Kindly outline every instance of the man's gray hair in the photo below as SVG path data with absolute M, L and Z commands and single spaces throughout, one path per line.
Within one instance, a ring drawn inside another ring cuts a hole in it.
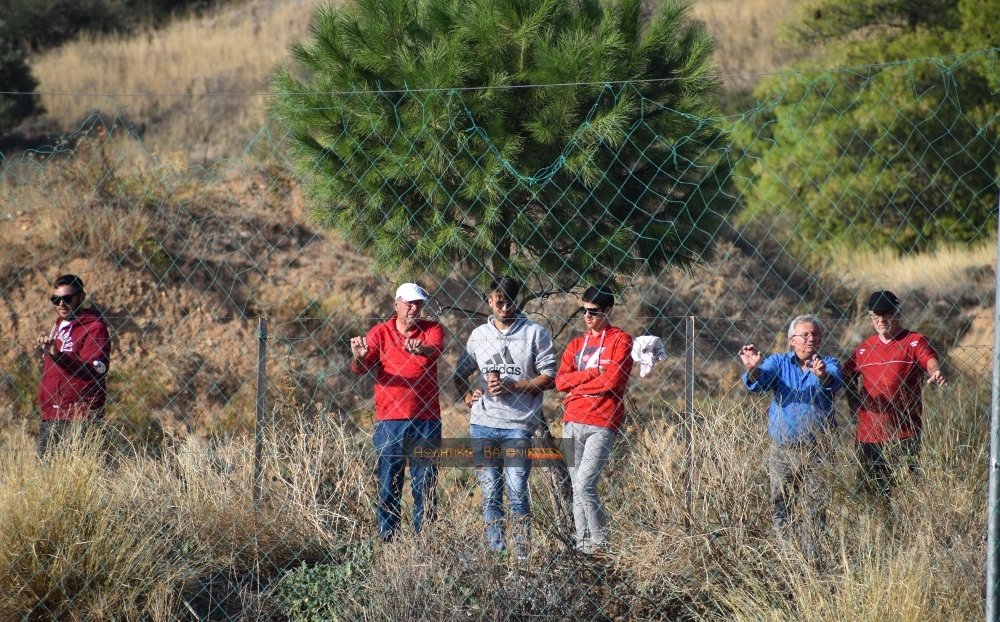
M 822 324 L 818 318 L 811 314 L 807 314 L 803 315 L 798 315 L 791 320 L 788 329 L 788 338 L 790 339 L 794 336 L 796 327 L 800 324 L 805 323 L 811 323 L 815 325 L 820 336 L 824 336 L 825 332 Z

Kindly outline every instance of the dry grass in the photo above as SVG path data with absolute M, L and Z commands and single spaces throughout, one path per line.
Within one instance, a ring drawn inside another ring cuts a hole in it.
M 827 257 L 822 277 L 838 281 L 848 288 L 862 291 L 889 289 L 900 295 L 915 291 L 932 292 L 935 297 L 947 297 L 956 299 L 969 288 L 970 284 L 985 272 L 992 273 L 996 262 L 996 240 L 991 239 L 972 245 L 951 245 L 942 247 L 930 252 L 901 255 L 888 249 L 879 251 L 853 249 Z
M 777 71 L 787 66 L 791 59 L 791 52 L 782 41 L 782 29 L 786 21 L 796 17 L 796 9 L 806 3 L 802 0 L 693 0 L 692 14 L 704 23 L 716 42 L 715 59 L 728 86 L 742 88 L 752 86 L 763 75 Z
M 42 102 L 51 117 L 68 131 L 93 109 L 122 113 L 133 125 L 145 129 L 151 146 L 164 153 L 181 150 L 194 158 L 210 160 L 239 153 L 263 125 L 268 81 L 275 65 L 287 59 L 287 45 L 295 38 L 306 35 L 315 0 L 295 0 L 287 2 L 255 1 L 228 8 L 208 17 L 182 19 L 161 30 L 150 31 L 131 38 L 114 37 L 75 41 L 41 56 L 31 65 L 43 92 Z
M 208 17 L 179 19 L 165 28 L 126 38 L 113 36 L 75 41 L 35 58 L 31 66 L 40 83 L 41 99 L 50 119 L 64 131 L 73 130 L 94 109 L 121 116 L 145 135 L 147 143 L 161 154 L 180 152 L 188 159 L 208 161 L 237 156 L 264 127 L 263 141 L 269 142 L 265 120 L 268 81 L 275 66 L 288 60 L 287 48 L 291 41 L 307 35 L 315 0 L 294 0 L 287 2 L 253 0 L 239 6 L 226 8 Z M 741 88 L 752 84 L 760 74 L 774 71 L 784 65 L 786 56 L 776 37 L 780 26 L 797 0 L 696 0 L 691 14 L 705 23 L 717 42 L 716 59 L 728 83 Z
M 102 128 L 94 128 L 69 149 L 57 155 L 37 154 L 10 162 L 3 168 L 0 186 L 0 217 L 8 222 L 0 229 L 0 283 L 8 288 L 20 278 L 26 266 L 44 266 L 55 269 L 70 256 L 78 255 L 119 260 L 136 251 L 135 244 L 148 236 L 149 217 L 143 208 L 151 201 L 153 192 L 167 190 L 149 182 L 146 176 L 152 158 L 135 142 L 120 134 L 110 139 Z
M 22 450 L 5 452 L 0 460 L 3 484 L 0 488 L 0 559 L 5 570 L 0 576 L 5 596 L 0 602 L 2 619 L 175 620 L 197 610 L 204 617 L 212 606 L 239 611 L 248 606 L 240 589 L 252 583 L 259 587 L 293 564 L 320 559 L 331 542 L 326 526 L 336 525 L 340 536 L 351 537 L 345 523 L 359 523 L 358 510 L 366 514 L 367 504 L 336 496 L 326 496 L 321 509 L 313 497 L 319 491 L 296 478 L 303 470 L 317 477 L 336 473 L 368 494 L 366 469 L 356 453 L 344 451 L 343 438 L 335 429 L 310 426 L 310 443 L 288 448 L 303 433 L 306 423 L 299 420 L 297 429 L 268 445 L 269 478 L 263 484 L 260 504 L 253 506 L 252 448 L 239 441 L 212 447 L 192 438 L 167 451 L 162 462 L 130 456 L 106 463 L 101 439 L 90 437 L 63 444 L 50 461 L 41 464 L 35 457 L 28 437 L 8 439 Z M 332 446 L 317 443 L 316 438 L 331 442 Z
M 267 437 L 261 504 L 253 506 L 252 447 L 242 440 L 212 445 L 192 439 L 166 450 L 161 461 L 126 456 L 107 466 L 92 440 L 71 447 L 46 464 L 38 463 L 23 432 L 4 441 L 23 450 L 0 453 L 0 557 L 3 617 L 98 620 L 169 620 L 214 610 L 213 619 L 276 618 L 296 609 L 289 591 L 297 569 L 331 567 L 335 572 L 312 586 L 314 596 L 346 619 L 519 619 L 527 617 L 716 620 L 965 620 L 979 615 L 985 542 L 979 527 L 986 503 L 980 492 L 985 460 L 974 441 L 985 431 L 979 413 L 984 390 L 930 395 L 929 409 L 935 413 L 923 456 L 924 476 L 903 479 L 891 507 L 883 508 L 853 494 L 854 471 L 849 434 L 842 435 L 830 476 L 835 498 L 823 564 L 816 566 L 771 541 L 763 457 L 766 448 L 760 406 L 731 402 L 704 405 L 697 423 L 694 510 L 687 530 L 683 476 L 687 437 L 682 426 L 661 419 L 638 425 L 623 439 L 603 486 L 612 521 L 612 555 L 585 559 L 566 551 L 565 535 L 552 526 L 547 497 L 533 478 L 534 550 L 527 565 L 486 551 L 476 481 L 466 469 L 442 471 L 440 518 L 419 537 L 404 534 L 392 545 L 374 545 L 371 505 L 374 495 L 369 435 L 342 427 L 332 414 L 307 419 L 288 414 Z

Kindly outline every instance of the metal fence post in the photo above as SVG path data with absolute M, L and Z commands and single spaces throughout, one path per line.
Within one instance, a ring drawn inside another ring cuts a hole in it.
M 1000 338 L 1000 191 L 998 191 L 998 232 L 997 259 L 995 277 L 994 326 L 990 436 L 991 440 L 989 466 L 988 531 L 985 614 L 988 622 L 1000 620 L 1000 602 L 998 602 L 998 580 L 1000 580 L 1000 560 L 997 550 L 1000 533 L 1000 478 L 1000 414 Z
M 685 471 L 685 479 L 686 529 L 690 535 L 693 525 L 693 509 L 692 504 L 693 489 L 694 441 L 694 354 L 695 328 L 695 316 L 687 316 L 685 323 L 685 424 L 687 440 L 687 463 Z
M 255 439 L 253 473 L 253 501 L 255 508 L 259 505 L 261 494 L 262 462 L 264 427 L 266 379 L 266 353 L 267 331 L 266 318 L 260 317 L 258 323 L 257 392 L 255 426 Z

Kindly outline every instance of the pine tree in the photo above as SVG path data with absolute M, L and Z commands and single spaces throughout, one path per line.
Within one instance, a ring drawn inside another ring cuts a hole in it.
M 481 275 L 502 273 L 520 277 L 547 275 L 561 287 L 626 278 L 640 270 L 701 260 L 731 201 L 724 189 L 730 174 L 723 156 L 727 138 L 716 124 L 713 99 L 719 83 L 711 67 L 712 41 L 701 25 L 687 20 L 687 6 L 665 2 L 646 25 L 639 0 L 361 0 L 353 5 L 318 10 L 310 39 L 292 46 L 297 67 L 280 69 L 274 80 L 273 112 L 290 130 L 292 155 L 319 221 L 370 252 L 382 271 L 450 274 L 459 266 Z

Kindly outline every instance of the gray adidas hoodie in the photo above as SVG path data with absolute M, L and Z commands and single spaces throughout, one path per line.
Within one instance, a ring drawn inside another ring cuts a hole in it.
M 472 332 L 465 348 L 461 354 L 454 374 L 456 378 L 468 378 L 476 369 L 480 371 L 479 385 L 485 395 L 472 405 L 471 424 L 507 429 L 520 429 L 533 431 L 541 420 L 541 410 L 543 398 L 542 393 L 521 393 L 498 396 L 486 395 L 486 372 L 494 368 L 501 373 L 501 377 L 516 380 L 527 380 L 541 375 L 556 376 L 556 358 L 551 337 L 548 330 L 518 313 L 513 323 L 505 332 L 496 327 L 493 316 Z

